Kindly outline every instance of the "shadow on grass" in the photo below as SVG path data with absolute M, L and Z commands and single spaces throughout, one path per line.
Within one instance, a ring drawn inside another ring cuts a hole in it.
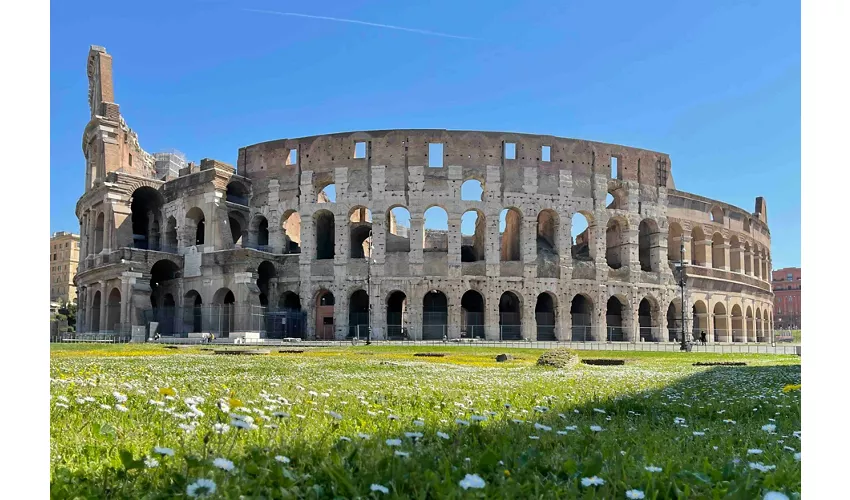
M 186 495 L 186 486 L 202 476 L 215 480 L 219 498 L 336 498 L 377 497 L 429 499 L 474 496 L 498 498 L 625 498 L 626 490 L 639 489 L 649 498 L 761 498 L 766 490 L 800 492 L 800 466 L 786 446 L 799 450 L 800 442 L 792 433 L 800 428 L 800 393 L 782 393 L 782 386 L 800 382 L 800 366 L 715 367 L 695 372 L 657 389 L 641 391 L 614 398 L 589 400 L 578 406 L 534 391 L 530 383 L 524 396 L 540 404 L 507 408 L 502 400 L 472 408 L 463 400 L 423 400 L 418 393 L 409 394 L 412 408 L 393 408 L 406 416 L 396 422 L 358 412 L 339 421 L 322 414 L 323 427 L 318 434 L 308 428 L 316 423 L 291 417 L 273 422 L 281 427 L 238 432 L 267 433 L 263 443 L 231 454 L 212 432 L 197 430 L 208 442 L 171 458 L 160 458 L 160 468 L 126 470 L 122 465 L 87 474 L 58 469 L 52 474 L 51 497 L 163 498 Z M 563 372 L 607 377 L 606 371 L 634 370 L 634 367 L 579 367 L 560 371 L 546 368 L 533 368 L 557 378 Z M 424 426 L 414 426 L 415 410 L 437 405 L 445 423 L 430 418 Z M 466 474 L 478 474 L 487 485 L 482 489 L 465 490 L 458 485 Z M 235 462 L 235 469 L 228 473 L 211 467 L 212 458 L 223 456 Z M 583 487 L 580 479 L 596 475 L 606 482 L 600 486 Z M 383 419 L 367 440 L 357 436 L 359 431 L 373 427 L 375 419 Z M 775 470 L 763 472 L 750 468 L 749 461 L 776 466 Z M 389 495 L 369 490 L 373 483 L 389 488 Z M 409 366 L 387 366 L 403 377 Z M 629 378 L 611 373 L 611 383 L 620 383 Z M 387 439 L 401 439 L 401 446 L 388 446 Z M 472 415 L 486 416 L 488 420 L 475 424 Z M 763 425 L 776 425 L 775 434 L 761 429 Z M 633 377 L 653 377 L 639 368 Z M 275 459 L 276 455 L 290 457 L 287 465 Z M 406 437 L 404 432 L 421 433 L 421 438 Z M 661 472 L 646 471 L 647 466 L 661 467 Z M 759 455 L 748 455 L 748 449 L 763 450 Z M 469 422 L 469 426 L 455 423 L 455 417 Z M 117 456 L 117 443 L 107 452 Z M 464 404 L 468 410 L 458 410 L 454 403 Z

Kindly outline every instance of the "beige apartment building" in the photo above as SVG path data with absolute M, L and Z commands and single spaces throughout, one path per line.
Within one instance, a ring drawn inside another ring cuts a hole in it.
M 77 272 L 80 246 L 80 235 L 61 231 L 53 234 L 50 240 L 50 296 L 51 302 L 61 303 L 65 301 L 72 302 L 76 299 L 77 295 L 74 283 L 74 277 Z

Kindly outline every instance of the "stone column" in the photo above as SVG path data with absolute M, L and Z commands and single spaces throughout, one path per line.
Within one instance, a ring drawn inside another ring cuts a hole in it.
M 77 323 L 77 332 L 88 332 L 88 327 L 87 317 L 88 309 L 87 296 L 88 288 L 78 287 L 78 300 Z
M 734 272 L 744 273 L 744 263 L 742 257 L 742 249 L 740 245 L 737 247 L 733 248 L 729 245 L 728 252 L 728 256 L 727 261 L 729 270 L 732 271 L 732 261 L 737 261 L 739 265 L 739 270 Z
M 462 274 L 461 267 L 461 249 L 462 245 L 461 224 L 461 215 L 454 212 L 448 212 L 448 222 L 447 243 L 448 251 L 447 255 L 448 275 L 451 278 L 460 278 Z
M 556 333 L 556 337 L 558 341 L 570 341 L 572 338 L 572 318 L 570 313 L 571 307 L 571 297 L 562 294 L 558 299 L 558 303 L 556 307 L 557 316 L 556 321 L 557 328 Z
M 712 245 L 712 239 L 705 239 L 703 240 L 694 242 L 696 247 L 702 248 L 705 256 L 705 262 L 697 265 L 702 265 L 711 269 L 713 260 Z
M 558 249 L 560 266 L 559 275 L 562 279 L 567 279 L 571 278 L 573 261 L 572 256 L 572 238 L 571 234 L 572 220 L 571 214 L 567 214 L 559 213 L 559 225 L 556 244 Z
M 486 277 L 499 277 L 501 273 L 500 260 L 500 244 L 499 221 L 499 212 L 485 214 L 485 226 L 486 230 L 485 239 L 485 255 Z
M 455 339 L 460 338 L 462 317 L 461 296 L 456 294 L 450 294 L 450 297 L 448 307 L 448 328 L 447 335 L 449 339 Z
M 100 293 L 101 297 L 99 313 L 99 330 L 102 331 L 109 329 L 104 327 L 107 321 L 107 310 L 108 296 L 107 285 L 106 281 L 99 281 Z
M 527 215 L 522 217 L 521 226 L 521 231 L 522 239 L 520 243 L 521 247 L 521 258 L 523 262 L 523 276 L 527 279 L 537 279 L 537 219 Z M 532 337 L 536 338 L 536 334 Z
M 730 270 L 730 245 L 725 241 L 720 247 L 723 253 L 724 259 L 724 264 L 719 268 L 728 271 Z
M 372 262 L 376 265 L 383 265 L 385 262 L 387 233 L 385 213 L 372 213 Z
M 485 339 L 496 341 L 501 340 L 501 335 L 499 322 L 500 318 L 499 311 L 499 307 L 500 295 L 490 293 L 485 299 Z
M 523 303 L 521 307 L 522 318 L 521 319 L 522 324 L 521 329 L 523 339 L 537 340 L 537 326 L 535 310 L 536 302 L 536 297 L 522 297 Z
M 418 213 L 415 214 L 411 213 L 410 218 L 410 244 L 409 261 L 411 273 L 415 276 L 422 276 L 424 260 L 423 250 L 424 238 L 424 218 L 422 214 Z
M 630 281 L 639 281 L 639 273 L 641 269 L 639 255 L 639 231 L 633 223 L 628 230 L 623 230 L 624 242 L 624 246 L 626 246 L 626 251 L 621 253 L 622 266 L 628 266 L 630 270 L 630 275 L 635 277 Z M 627 258 L 624 258 L 624 253 Z
M 204 235 L 204 243 L 203 252 L 211 252 L 216 250 L 225 248 L 220 227 L 222 223 L 221 217 L 227 218 L 226 210 L 221 215 L 224 193 L 217 191 L 204 193 L 205 208 Z

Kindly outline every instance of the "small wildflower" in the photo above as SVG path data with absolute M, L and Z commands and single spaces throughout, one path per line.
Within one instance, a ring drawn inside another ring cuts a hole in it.
M 128 408 L 120 404 L 116 404 L 115 407 L 116 410 L 123 412 L 127 412 L 129 411 Z
M 154 447 L 153 450 L 154 453 L 164 456 L 174 456 L 174 450 L 170 448 L 160 447 Z
M 419 432 L 405 432 L 405 436 L 409 438 L 417 439 L 423 437 L 423 434 Z
M 750 462 L 748 466 L 752 469 L 758 470 L 762 472 L 766 472 L 774 469 L 777 467 L 774 465 L 767 465 L 763 464 L 760 462 Z
M 596 425 L 592 425 L 589 427 L 591 431 L 596 432 L 600 432 L 604 429 L 600 426 Z
M 450 438 L 450 436 L 448 434 L 438 431 L 437 434 L 437 436 L 445 440 L 451 439 Z
M 763 452 L 763 450 L 759 449 L 748 449 L 747 454 L 762 454 Z
M 186 492 L 189 497 L 200 497 L 212 495 L 216 490 L 216 484 L 210 479 L 202 478 L 187 486 Z
M 542 424 L 536 423 L 534 425 L 535 429 L 547 431 L 551 431 L 553 429 L 550 427 Z
M 797 452 L 795 453 L 794 454 L 794 458 L 796 461 L 800 461 L 801 459 L 801 452 Z
M 367 440 L 371 438 L 371 436 L 367 434 L 363 433 L 358 433 L 358 437 L 362 439 Z
M 371 484 L 370 489 L 370 491 L 375 492 L 380 492 L 385 494 L 389 494 L 389 490 L 387 487 L 377 484 Z
M 768 432 L 768 433 L 772 433 L 776 430 L 776 426 L 773 424 L 767 424 L 762 426 L 762 430 Z
M 470 425 L 469 421 L 464 420 L 460 419 L 456 419 L 455 422 L 455 423 L 461 425 L 468 426 Z
M 176 392 L 173 388 L 167 387 L 165 388 L 160 388 L 158 391 L 159 394 L 163 396 L 176 396 Z
M 330 411 L 329 414 L 332 417 L 337 420 L 341 420 L 343 418 L 342 415 L 336 412 Z
M 475 474 L 467 474 L 458 484 L 465 490 L 472 488 L 473 489 L 479 489 L 484 488 L 486 483 L 479 475 Z
M 781 492 L 770 491 L 765 494 L 765 495 L 763 500 L 789 500 L 789 497 Z
M 150 457 L 151 458 L 146 458 L 144 461 L 145 466 L 148 468 L 153 468 L 158 466 L 159 465 L 159 461 L 154 458 Z
M 233 462 L 224 458 L 216 458 L 213 462 L 214 466 L 225 471 L 231 471 L 234 467 Z
M 410 453 L 397 450 L 394 452 L 395 456 L 406 457 L 404 458 L 409 457 Z
M 662 468 L 660 467 L 649 465 L 651 466 L 645 466 L 645 470 L 649 472 L 662 472 Z
M 288 457 L 280 455 L 278 455 L 274 457 L 276 461 L 286 464 L 290 463 L 291 461 Z
M 387 446 L 401 446 L 402 442 L 400 439 L 387 439 L 385 442 Z
M 705 432 L 699 431 L 693 431 L 693 435 L 696 436 L 704 436 L 705 434 Z
M 226 424 L 216 423 L 213 427 L 214 431 L 218 434 L 223 434 L 229 431 L 230 427 L 230 426 Z
M 641 491 L 636 489 L 631 489 L 633 490 L 627 490 L 625 494 L 627 499 L 635 499 L 639 500 L 645 498 L 645 494 Z
M 346 436 L 342 436 L 341 435 L 340 440 L 348 442 L 350 442 L 352 441 L 351 438 L 350 438 Z
M 606 482 L 604 480 L 596 476 L 593 476 L 588 478 L 582 478 L 581 482 L 583 487 L 596 486 L 602 485 Z
M 425 425 L 425 422 L 422 420 L 414 420 L 413 423 L 415 425 L 421 427 Z

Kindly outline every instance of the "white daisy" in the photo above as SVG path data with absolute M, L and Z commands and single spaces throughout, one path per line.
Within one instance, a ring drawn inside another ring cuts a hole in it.
M 460 486 L 465 490 L 472 488 L 473 489 L 480 489 L 485 487 L 485 482 L 479 475 L 475 474 L 468 474 L 459 482 L 459 486 Z
M 468 426 L 470 425 L 469 421 L 464 420 L 460 419 L 456 419 L 455 422 L 455 423 L 461 425 Z
M 358 433 L 358 437 L 362 439 L 367 440 L 371 438 L 371 436 L 367 434 L 363 433 Z
M 413 423 L 414 425 L 419 426 L 421 427 L 425 425 L 425 422 L 422 420 L 414 420 Z
M 641 491 L 636 489 L 634 489 L 626 491 L 626 498 L 631 499 L 635 499 L 639 500 L 645 498 L 645 494 Z
M 387 487 L 377 484 L 372 484 L 370 487 L 370 491 L 376 492 L 378 491 L 382 493 L 387 494 L 389 493 L 389 489 Z
M 291 461 L 288 457 L 280 455 L 278 455 L 274 457 L 276 461 L 286 464 L 290 463 Z
M 547 431 L 551 431 L 553 429 L 550 427 L 542 424 L 536 423 L 534 425 L 535 429 Z
M 115 407 L 116 410 L 123 412 L 127 412 L 129 411 L 128 408 L 120 404 L 116 404 Z
M 169 448 L 161 447 L 154 447 L 153 450 L 154 453 L 164 456 L 174 456 L 175 453 L 173 449 Z
M 589 427 L 591 431 L 596 432 L 600 432 L 604 429 L 600 426 L 596 425 L 592 425 Z
M 528 437 L 533 440 L 539 440 L 539 436 L 531 435 Z
M 776 430 L 776 426 L 773 424 L 767 424 L 762 426 L 762 430 L 768 432 L 768 433 L 772 433 Z
M 596 476 L 593 476 L 588 478 L 582 478 L 581 482 L 584 487 L 604 485 L 604 480 Z
M 401 439 L 387 439 L 385 442 L 387 446 L 401 446 L 402 442 Z
M 187 486 L 186 492 L 189 497 L 200 497 L 212 495 L 216 490 L 216 484 L 210 479 L 202 478 Z
M 230 427 L 229 425 L 220 423 L 215 423 L 217 424 L 214 424 L 213 428 L 216 433 L 221 434 L 225 433 L 229 431 Z
M 651 466 L 645 466 L 645 470 L 649 472 L 662 472 L 662 468 L 660 467 L 649 465 Z
M 423 437 L 423 434 L 418 432 L 405 432 L 405 436 L 409 438 L 417 439 Z
M 693 435 L 696 436 L 704 436 L 705 434 L 705 432 L 699 431 L 693 431 Z
M 123 403 L 127 401 L 127 396 L 116 391 L 117 392 L 113 392 L 113 396 L 115 397 L 117 403 Z
M 758 470 L 762 472 L 766 472 L 774 469 L 777 467 L 774 465 L 767 465 L 763 464 L 760 462 L 750 462 L 748 466 L 752 469 Z
M 450 436 L 448 434 L 438 431 L 437 434 L 437 436 L 445 440 L 451 439 L 450 438 Z
M 765 494 L 765 495 L 763 500 L 789 500 L 789 497 L 781 492 L 770 491 Z
M 748 449 L 747 454 L 762 454 L 763 452 L 763 450 L 759 449 Z
M 332 417 L 337 420 L 341 420 L 343 418 L 342 415 L 336 412 L 332 411 L 328 412 L 328 414 Z
M 213 462 L 214 466 L 225 471 L 229 471 L 233 470 L 234 466 L 233 462 L 224 458 L 216 458 Z

